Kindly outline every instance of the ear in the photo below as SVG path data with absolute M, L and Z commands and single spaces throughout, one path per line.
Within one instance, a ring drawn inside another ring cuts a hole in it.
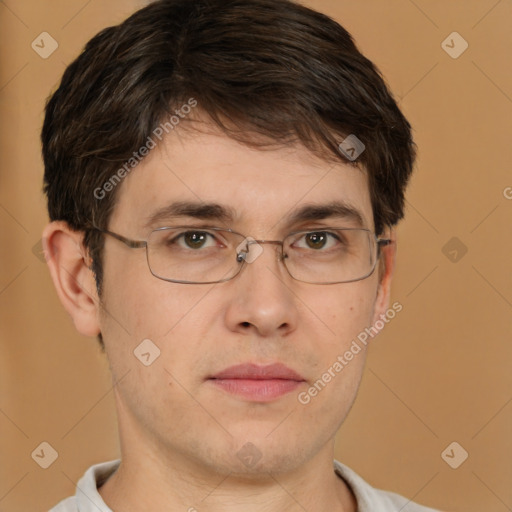
M 95 336 L 100 333 L 99 316 L 100 305 L 93 272 L 90 267 L 90 259 L 83 243 L 83 232 L 72 231 L 65 221 L 54 221 L 47 225 L 43 231 L 42 243 L 46 259 L 54 285 L 60 300 L 66 310 L 70 315 L 78 332 L 86 336 Z
M 392 240 L 389 244 L 381 247 L 380 252 L 380 260 L 378 263 L 379 282 L 376 297 L 372 325 L 375 325 L 376 321 L 380 319 L 380 315 L 385 314 L 389 307 L 390 300 L 391 284 L 395 265 L 397 244 L 396 241 L 396 232 L 394 229 L 390 229 L 384 233 L 383 237 Z

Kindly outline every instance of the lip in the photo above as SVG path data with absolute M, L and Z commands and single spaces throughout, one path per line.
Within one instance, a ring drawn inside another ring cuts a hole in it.
M 296 372 L 281 363 L 277 363 L 263 366 L 252 363 L 246 363 L 229 367 L 209 378 L 218 379 L 241 379 L 262 380 L 281 379 L 285 380 L 304 381 L 305 379 Z
M 236 395 L 250 401 L 263 402 L 274 400 L 294 390 L 306 380 L 293 370 L 280 363 L 262 366 L 251 363 L 247 363 L 229 367 L 207 379 L 215 386 L 230 394 Z

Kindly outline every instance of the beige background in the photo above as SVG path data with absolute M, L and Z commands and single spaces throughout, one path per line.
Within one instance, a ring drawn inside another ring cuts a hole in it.
M 415 175 L 408 192 L 406 220 L 400 225 L 398 263 L 392 299 L 402 302 L 404 309 L 373 344 L 358 400 L 338 437 L 336 457 L 354 468 L 373 485 L 395 490 L 429 506 L 464 512 L 512 510 L 512 381 L 510 367 L 512 352 L 512 199 L 512 142 L 511 0 L 452 1 L 434 0 L 396 0 L 386 1 L 310 0 L 305 3 L 337 18 L 353 35 L 361 48 L 380 68 L 414 127 L 420 154 Z M 143 2 L 87 0 L 5 0 L 0 2 L 0 148 L 1 154 L 0 175 L 0 512 L 44 511 L 74 491 L 75 483 L 90 464 L 118 457 L 116 421 L 108 367 L 94 340 L 80 337 L 58 301 L 45 264 L 35 254 L 47 216 L 41 190 L 42 176 L 39 141 L 43 103 L 70 61 L 99 29 L 120 21 Z M 41 469 L 30 455 L 45 440 L 58 451 L 58 459 L 47 469 Z M 458 469 L 449 468 L 440 454 L 454 440 L 470 454 Z M 31 42 L 45 30 L 60 46 L 46 61 L 31 48 Z M 467 50 L 455 60 L 440 45 L 455 30 L 470 44 Z M 455 236 L 468 251 L 457 263 L 449 260 L 451 247 L 442 249 Z

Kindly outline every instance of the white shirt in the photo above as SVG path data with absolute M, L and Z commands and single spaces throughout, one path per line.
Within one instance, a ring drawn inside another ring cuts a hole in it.
M 337 475 L 341 477 L 352 490 L 356 498 L 358 512 L 440 512 L 433 509 L 421 506 L 397 494 L 373 488 L 351 469 L 334 459 L 334 469 Z M 70 497 L 62 501 L 48 512 L 113 512 L 104 502 L 97 490 L 115 471 L 120 463 L 120 459 L 94 465 L 89 468 L 78 482 L 75 496 Z

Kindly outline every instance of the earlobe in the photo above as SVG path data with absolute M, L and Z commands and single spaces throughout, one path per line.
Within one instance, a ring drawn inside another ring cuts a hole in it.
M 96 289 L 94 275 L 88 263 L 89 259 L 83 243 L 83 233 L 74 231 L 63 221 L 55 221 L 48 224 L 43 231 L 42 242 L 45 256 L 53 282 L 60 300 L 66 310 L 72 318 L 77 331 L 86 336 L 96 336 L 100 333 L 99 318 L 99 300 Z

